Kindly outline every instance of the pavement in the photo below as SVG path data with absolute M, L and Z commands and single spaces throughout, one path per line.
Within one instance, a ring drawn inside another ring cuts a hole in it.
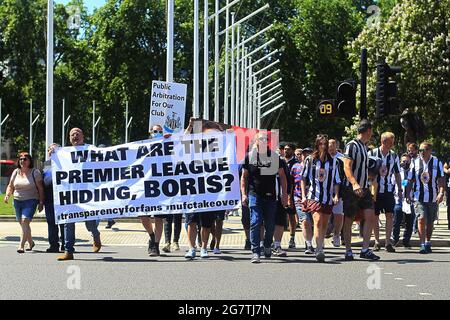
M 296 236 L 297 249 L 290 249 L 286 258 L 275 257 L 264 259 L 257 265 L 250 263 L 250 252 L 243 250 L 245 237 L 239 217 L 234 216 L 225 221 L 221 256 L 210 253 L 208 260 L 198 257 L 192 261 L 185 261 L 186 233 L 182 230 L 180 242 L 181 250 L 154 257 L 147 256 L 148 236 L 139 222 L 127 222 L 121 220 L 110 230 L 105 229 L 106 222 L 101 222 L 100 229 L 104 245 L 99 253 L 92 253 L 91 238 L 83 224 L 77 224 L 77 239 L 75 261 L 56 262 L 57 254 L 47 254 L 46 223 L 37 221 L 32 223 L 32 233 L 37 244 L 34 251 L 23 254 L 16 253 L 21 227 L 15 222 L 0 221 L 0 299 L 112 299 L 117 300 L 138 299 L 203 301 L 212 299 L 217 300 L 329 300 L 342 299 L 346 300 L 411 299 L 427 300 L 444 299 L 450 298 L 450 232 L 442 219 L 436 226 L 433 241 L 433 253 L 425 255 L 418 254 L 418 248 L 407 249 L 399 246 L 396 253 L 379 252 L 381 260 L 376 262 L 364 261 L 357 256 L 354 262 L 346 262 L 343 258 L 345 249 L 331 247 L 330 238 L 326 240 L 326 263 L 318 264 L 314 257 L 303 254 L 303 240 L 299 231 Z M 361 244 L 361 239 L 354 233 L 353 241 L 357 246 Z M 282 244 L 287 249 L 288 232 L 286 232 Z
M 139 221 L 139 219 L 117 219 L 115 224 L 112 229 L 105 229 L 106 221 L 101 223 L 99 228 L 103 245 L 110 246 L 146 246 L 148 242 L 148 235 Z M 224 221 L 223 234 L 221 244 L 221 248 L 243 248 L 246 237 L 241 222 L 241 217 L 230 216 L 229 219 Z M 11 218 L 0 217 L 0 244 L 5 243 L 11 243 L 18 244 L 20 237 L 20 225 Z M 439 224 L 435 225 L 432 241 L 435 247 L 450 247 L 450 231 L 447 226 L 447 221 L 442 219 L 447 216 L 441 207 Z M 34 220 L 31 225 L 33 238 L 38 247 L 43 247 L 48 246 L 47 239 L 47 224 L 41 214 L 41 216 Z M 82 223 L 77 223 L 76 232 L 76 244 L 86 244 L 92 242 L 91 236 Z M 179 242 L 180 246 L 187 246 L 186 230 L 182 228 Z M 362 240 L 355 231 L 351 242 L 357 247 L 362 245 Z M 296 243 L 303 247 L 304 241 L 301 231 L 296 232 Z M 288 246 L 289 236 L 289 232 L 285 232 L 281 245 L 284 249 Z M 412 237 L 411 242 L 412 246 L 419 246 L 417 234 Z M 332 247 L 331 239 L 326 239 L 325 246 Z M 381 227 L 381 240 L 384 236 L 384 229 Z M 160 242 L 164 244 L 164 234 Z M 383 214 L 381 218 L 383 223 Z

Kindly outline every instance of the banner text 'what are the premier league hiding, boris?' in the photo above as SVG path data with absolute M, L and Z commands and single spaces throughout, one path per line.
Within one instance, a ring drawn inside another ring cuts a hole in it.
M 140 141 L 107 148 L 98 148 L 89 145 L 60 148 L 52 157 L 52 172 L 56 221 L 60 224 L 81 221 L 135 216 L 228 210 L 240 208 L 240 197 L 235 137 L 234 133 L 215 133 L 213 134 L 198 134 Z

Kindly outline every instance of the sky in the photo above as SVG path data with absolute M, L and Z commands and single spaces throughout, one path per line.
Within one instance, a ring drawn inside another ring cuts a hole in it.
M 93 12 L 94 8 L 98 8 L 102 6 L 106 3 L 106 0 L 84 0 L 84 5 L 88 8 L 88 12 L 91 13 Z M 65 5 L 71 1 L 69 0 L 55 0 L 55 3 L 58 3 L 65 4 Z

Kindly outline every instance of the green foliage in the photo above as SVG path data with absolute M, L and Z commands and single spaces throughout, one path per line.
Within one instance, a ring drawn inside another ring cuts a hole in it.
M 369 62 L 368 97 L 369 114 L 372 119 L 375 107 L 375 62 L 378 56 L 386 57 L 387 63 L 401 65 L 403 69 L 399 82 L 399 94 L 404 107 L 416 108 L 425 120 L 430 138 L 435 144 L 440 153 L 450 149 L 449 106 L 449 0 L 436 1 L 426 0 L 378 0 L 241 0 L 233 9 L 237 21 L 269 2 L 270 8 L 242 25 L 241 36 L 247 38 L 271 23 L 275 25 L 268 33 L 253 40 L 250 45 L 253 49 L 273 38 L 276 42 L 253 57 L 257 59 L 277 48 L 280 52 L 271 59 L 259 64 L 256 71 L 279 58 L 285 107 L 263 119 L 263 127 L 281 129 L 281 140 L 294 142 L 301 146 L 309 145 L 317 133 L 326 133 L 330 136 L 345 141 L 354 137 L 356 120 L 331 119 L 324 121 L 316 117 L 317 102 L 324 98 L 335 98 L 338 82 L 352 78 L 359 84 L 359 60 L 362 47 L 367 47 Z M 72 116 L 68 127 L 78 126 L 84 129 L 87 143 L 92 141 L 92 100 L 96 101 L 97 115 L 101 117 L 97 141 L 108 145 L 123 143 L 125 101 L 129 101 L 130 116 L 134 118 L 129 139 L 136 140 L 147 137 L 151 81 L 165 79 L 166 43 L 166 9 L 164 0 L 108 0 L 105 5 L 91 14 L 87 13 L 82 0 L 74 0 L 69 4 L 81 6 L 81 30 L 67 30 L 68 13 L 63 5 L 55 5 L 54 137 L 56 142 L 61 142 L 61 105 L 65 98 L 66 114 Z M 45 109 L 46 9 L 47 0 L 0 0 L 0 96 L 3 102 L 3 114 L 9 113 L 11 117 L 5 128 L 6 137 L 13 140 L 17 150 L 28 149 L 29 100 L 33 99 L 35 114 L 42 116 L 35 129 L 35 149 L 39 157 L 43 157 L 45 135 L 44 120 Z M 177 0 L 175 7 L 175 28 L 174 81 L 188 83 L 187 120 L 191 116 L 193 67 L 193 4 L 191 0 Z M 374 141 L 378 140 L 380 132 L 390 129 L 400 137 L 404 134 L 396 116 L 376 122 Z M 381 9 L 381 22 L 370 28 L 364 23 L 367 16 L 365 8 L 376 3 Z M 211 81 L 209 94 L 212 107 L 213 95 L 213 62 L 210 56 L 209 72 Z M 224 37 L 220 37 L 221 52 L 220 73 L 224 73 Z M 223 81 L 221 81 L 220 105 L 223 109 Z M 220 20 L 220 30 L 226 28 L 223 16 Z M 214 42 L 211 36 L 209 45 L 212 52 Z M 215 6 L 210 3 L 210 15 Z M 209 29 L 211 34 L 214 26 L 211 22 Z
M 399 95 L 402 107 L 415 109 L 423 118 L 427 127 L 427 134 L 434 143 L 436 150 L 442 155 L 449 151 L 448 146 L 450 136 L 449 119 L 450 102 L 449 79 L 450 71 L 449 48 L 450 40 L 448 31 L 450 26 L 449 0 L 438 1 L 426 0 L 399 1 L 389 16 L 373 27 L 366 27 L 355 41 L 349 46 L 350 60 L 355 71 L 359 69 L 359 56 L 360 48 L 364 46 L 368 51 L 368 63 L 371 68 L 369 73 L 368 86 L 368 104 L 370 113 L 373 118 L 375 106 L 376 71 L 374 67 L 377 60 L 383 56 L 390 65 L 397 65 L 402 67 L 402 73 L 398 78 L 399 90 Z M 376 122 L 376 132 L 387 130 L 393 131 L 401 138 L 396 141 L 402 142 L 403 130 L 400 125 L 398 116 Z

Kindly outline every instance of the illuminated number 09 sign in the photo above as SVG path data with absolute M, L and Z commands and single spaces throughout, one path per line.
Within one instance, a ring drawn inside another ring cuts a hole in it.
M 334 115 L 334 104 L 332 100 L 324 100 L 320 102 L 318 106 L 318 115 L 321 116 L 330 116 Z

